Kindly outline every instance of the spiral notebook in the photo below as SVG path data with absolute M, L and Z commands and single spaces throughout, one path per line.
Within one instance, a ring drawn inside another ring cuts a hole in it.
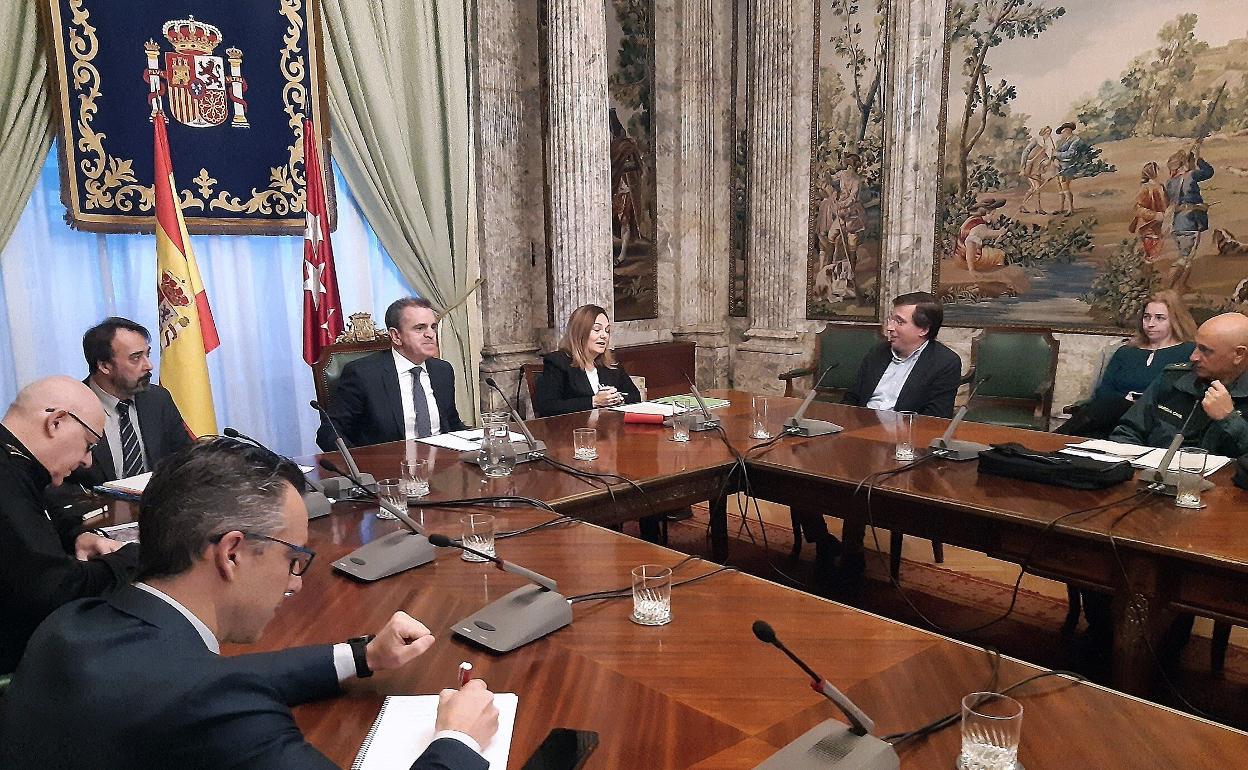
M 352 766 L 352 770 L 407 770 L 433 739 L 439 695 L 387 696 Z M 499 712 L 498 731 L 482 750 L 491 770 L 506 770 L 519 697 L 513 693 L 497 693 L 494 702 Z

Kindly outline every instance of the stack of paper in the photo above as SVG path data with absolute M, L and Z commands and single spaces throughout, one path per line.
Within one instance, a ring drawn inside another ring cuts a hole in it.
M 680 407 L 684 409 L 697 409 L 699 406 L 696 397 L 691 394 L 683 394 L 655 399 L 653 403 L 670 405 Z M 730 405 L 730 400 L 719 398 L 703 397 L 703 401 L 706 405 L 708 409 L 715 409 L 725 407 Z
M 484 429 L 478 428 L 441 434 L 424 438 L 417 440 L 426 444 L 458 451 L 469 451 L 479 449 L 484 433 Z M 512 442 L 522 442 L 526 440 L 523 435 L 515 432 L 509 432 L 509 437 Z
M 124 496 L 137 497 L 141 495 L 152 476 L 152 472 L 147 472 L 138 475 L 106 482 L 96 487 L 96 489 L 105 493 Z
M 1061 453 L 1083 456 L 1105 461 L 1116 461 L 1129 460 L 1135 468 L 1157 470 L 1167 450 L 1163 448 L 1158 448 L 1101 440 L 1089 440 L 1076 444 L 1069 445 Z M 1217 455 L 1207 455 L 1204 476 L 1210 476 L 1230 462 L 1231 458 Z M 1177 452 L 1170 462 L 1170 470 L 1179 470 L 1179 456 Z
M 671 405 L 648 401 L 634 404 L 627 404 L 610 407 L 613 410 L 628 413 L 648 414 L 659 415 L 666 417 L 672 416 L 676 408 Z
M 391 696 L 387 697 L 352 766 L 352 770 L 406 770 L 433 740 L 439 695 L 420 695 L 416 696 Z M 513 693 L 499 693 L 494 696 L 494 704 L 498 710 L 498 731 L 482 750 L 491 770 L 506 770 L 519 697 Z

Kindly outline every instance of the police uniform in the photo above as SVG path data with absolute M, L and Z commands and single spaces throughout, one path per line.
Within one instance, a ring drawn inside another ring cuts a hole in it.
M 1191 415 L 1191 420 L 1184 432 L 1183 446 L 1201 447 L 1213 454 L 1234 457 L 1248 455 L 1248 423 L 1243 415 L 1248 409 L 1248 372 L 1231 383 L 1224 383 L 1234 403 L 1234 411 L 1223 420 L 1211 421 L 1200 404 L 1209 385 L 1197 379 L 1190 362 L 1168 365 L 1159 377 L 1137 400 L 1111 433 L 1110 440 L 1157 447 L 1166 447 Z
M 74 556 L 74 541 L 85 529 L 78 515 L 58 508 L 50 515 L 43 502 L 42 493 L 51 481 L 50 474 L 6 427 L 0 424 L 0 673 L 12 672 L 32 634 L 41 621 L 54 610 L 75 599 L 101 595 L 129 582 L 138 566 L 138 545 L 130 544 L 112 553 L 83 562 Z

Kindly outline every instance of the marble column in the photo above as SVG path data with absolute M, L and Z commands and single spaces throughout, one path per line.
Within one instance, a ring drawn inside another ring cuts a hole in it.
M 678 59 L 676 76 L 680 103 L 674 234 L 677 271 L 674 336 L 697 343 L 697 379 L 702 387 L 725 387 L 728 381 L 727 288 L 727 233 L 723 223 L 729 220 L 727 193 L 727 168 L 720 156 L 730 145 L 722 141 L 720 126 L 727 106 L 731 21 L 731 6 L 709 0 L 680 0 L 679 7 Z
M 777 374 L 800 365 L 806 356 L 796 327 L 804 304 L 798 278 L 804 282 L 808 207 L 809 137 L 810 101 L 811 38 L 809 25 L 800 25 L 798 0 L 750 0 L 748 37 L 748 87 L 752 101 L 747 122 L 749 154 L 747 164 L 749 291 L 750 326 L 737 350 L 734 371 L 734 385 L 761 392 L 779 392 L 782 387 Z
M 545 25 L 548 81 L 545 158 L 550 210 L 549 242 L 553 293 L 553 315 L 557 330 L 562 328 L 572 310 L 586 303 L 602 304 L 611 313 L 613 302 L 610 214 L 610 179 L 605 11 L 601 0 L 547 0 Z
M 945 0 L 913 0 L 889 5 L 889 99 L 885 112 L 887 122 L 885 155 L 890 168 L 885 196 L 887 228 L 883 253 L 887 256 L 880 300 L 885 303 L 900 293 L 932 289 L 934 219 L 938 181 L 939 116 L 943 73 L 942 42 L 945 31 Z
M 476 5 L 472 59 L 476 153 L 477 235 L 481 275 L 487 280 L 479 290 L 483 338 L 480 393 L 482 409 L 490 409 L 496 394 L 484 384 L 484 378 L 492 377 L 511 399 L 515 397 L 522 364 L 538 361 L 535 329 L 546 326 L 546 278 L 540 126 L 541 122 L 538 64 L 539 37 L 536 0 L 480 0 Z

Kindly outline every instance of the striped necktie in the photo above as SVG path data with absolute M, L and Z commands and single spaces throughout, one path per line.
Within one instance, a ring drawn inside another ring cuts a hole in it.
M 123 477 L 127 478 L 143 473 L 147 470 L 143 457 L 142 450 L 139 439 L 130 418 L 130 409 L 134 405 L 132 400 L 123 400 L 118 402 L 117 409 L 120 441 L 122 446 L 123 464 Z
M 423 386 L 421 382 L 423 370 L 423 366 L 417 366 L 411 369 L 413 392 L 413 403 L 415 416 L 416 438 L 422 438 L 429 437 L 432 433 L 429 406 Z

